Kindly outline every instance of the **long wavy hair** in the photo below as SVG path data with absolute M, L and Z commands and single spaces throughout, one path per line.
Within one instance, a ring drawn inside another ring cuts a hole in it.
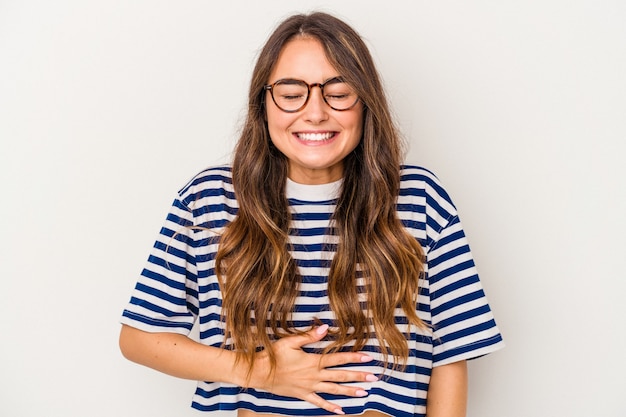
M 299 333 L 289 325 L 301 278 L 294 260 L 290 255 L 288 233 L 291 217 L 285 192 L 289 161 L 271 142 L 267 128 L 265 106 L 267 92 L 263 89 L 283 47 L 292 39 L 300 37 L 317 39 L 323 46 L 328 60 L 357 93 L 363 105 L 363 135 L 357 148 L 345 158 L 343 184 L 332 219 L 338 243 L 328 276 L 328 297 L 336 319 L 331 328 L 332 342 L 324 352 L 333 352 L 350 343 L 354 351 L 361 350 L 369 338 L 376 338 L 385 361 L 392 355 L 396 365 L 405 363 L 408 353 L 406 336 L 396 327 L 394 310 L 402 307 L 411 325 L 424 326 L 416 313 L 419 280 L 423 271 L 423 250 L 417 241 L 405 231 L 396 213 L 396 203 L 399 191 L 399 170 L 402 155 L 400 139 L 391 115 L 375 65 L 365 43 L 349 25 L 330 15 L 318 12 L 307 15 L 294 15 L 283 21 L 271 35 L 259 55 L 250 84 L 247 117 L 234 153 L 232 178 L 239 209 L 236 219 L 224 229 L 216 257 L 216 272 L 221 285 L 226 333 L 238 355 L 238 360 L 246 360 L 251 371 L 257 350 L 267 350 L 273 370 L 276 362 L 271 346 L 273 338 Z M 361 275 L 365 278 L 366 306 L 363 310 L 359 297 L 356 278 Z

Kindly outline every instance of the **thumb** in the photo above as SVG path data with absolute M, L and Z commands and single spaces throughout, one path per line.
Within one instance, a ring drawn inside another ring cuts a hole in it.
M 326 323 L 322 325 L 314 328 L 300 335 L 288 337 L 282 340 L 288 341 L 289 345 L 294 348 L 299 348 L 307 344 L 313 343 L 318 341 L 322 339 L 327 333 L 329 327 Z

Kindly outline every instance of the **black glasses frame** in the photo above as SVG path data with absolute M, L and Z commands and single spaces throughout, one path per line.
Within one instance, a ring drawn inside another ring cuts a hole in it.
M 315 83 L 309 84 L 302 80 L 294 79 L 282 79 L 278 80 L 272 84 L 264 85 L 264 90 L 269 91 L 272 98 L 272 100 L 279 109 L 287 113 L 294 113 L 303 109 L 307 104 L 311 95 L 311 91 L 313 87 L 319 87 L 324 101 L 331 109 L 338 111 L 346 111 L 351 109 L 358 103 L 359 99 L 358 94 L 355 101 L 355 102 L 348 107 L 343 109 L 336 108 L 329 104 L 324 94 L 324 86 L 330 84 L 339 82 L 344 83 L 345 81 L 340 77 L 334 77 L 321 83 Z M 275 85 L 284 84 L 285 83 L 296 83 L 304 85 L 307 87 L 307 96 L 303 104 L 298 108 L 294 110 L 288 110 L 284 109 L 277 103 L 273 93 Z

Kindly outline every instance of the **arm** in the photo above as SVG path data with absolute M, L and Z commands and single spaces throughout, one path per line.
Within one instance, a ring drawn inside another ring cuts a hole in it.
M 376 377 L 366 372 L 362 372 L 325 369 L 333 366 L 356 362 L 366 362 L 373 359 L 365 354 L 348 352 L 325 355 L 307 354 L 302 350 L 301 346 L 321 339 L 326 334 L 327 326 L 322 326 L 301 335 L 284 338 L 274 344 L 277 360 L 274 378 L 269 378 L 269 361 L 266 355 L 260 352 L 254 366 L 249 384 L 246 384 L 247 364 L 243 362 L 235 364 L 235 352 L 200 344 L 183 335 L 168 333 L 149 333 L 123 325 L 120 336 L 120 347 L 123 354 L 127 359 L 173 376 L 187 379 L 229 383 L 268 391 L 275 394 L 293 397 L 309 402 L 330 412 L 342 414 L 341 408 L 335 404 L 323 400 L 316 392 L 321 392 L 351 396 L 362 396 L 367 394 L 360 388 L 343 386 L 338 382 L 369 381 Z
M 427 417 L 466 417 L 467 395 L 467 365 L 465 360 L 433 368 L 428 391 L 427 404 Z

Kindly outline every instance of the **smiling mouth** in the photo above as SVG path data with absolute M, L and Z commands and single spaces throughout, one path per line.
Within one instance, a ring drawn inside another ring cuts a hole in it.
M 319 142 L 328 140 L 332 138 L 336 135 L 336 132 L 326 132 L 322 133 L 296 133 L 296 135 L 300 140 L 307 141 Z

